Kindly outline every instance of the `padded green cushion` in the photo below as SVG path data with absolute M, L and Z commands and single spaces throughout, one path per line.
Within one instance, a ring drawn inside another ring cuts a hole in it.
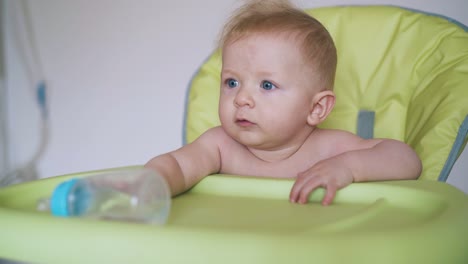
M 325 25 L 334 39 L 338 52 L 338 62 L 335 89 L 337 97 L 336 105 L 329 117 L 320 127 L 327 128 L 338 128 L 356 133 L 357 117 L 360 110 L 375 111 L 374 137 L 398 139 L 408 143 L 416 150 L 423 162 L 424 169 L 420 179 L 437 180 L 451 150 L 461 124 L 468 113 L 468 33 L 458 26 L 442 18 L 391 6 L 349 6 L 347 7 L 331 7 L 306 10 Z M 209 128 L 220 124 L 217 113 L 218 105 L 221 61 L 220 52 L 216 51 L 202 66 L 191 83 L 186 112 L 186 142 L 191 142 Z

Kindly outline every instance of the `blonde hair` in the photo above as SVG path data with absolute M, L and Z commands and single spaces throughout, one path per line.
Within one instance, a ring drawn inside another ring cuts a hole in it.
M 287 0 L 251 0 L 236 10 L 225 25 L 222 31 L 217 45 L 222 48 L 226 45 L 252 34 L 261 33 L 286 33 L 294 35 L 298 41 L 304 55 L 304 60 L 318 74 L 320 83 L 323 89 L 332 90 L 335 76 L 337 60 L 336 49 L 332 38 L 324 26 L 317 20 L 302 10 L 297 8 Z

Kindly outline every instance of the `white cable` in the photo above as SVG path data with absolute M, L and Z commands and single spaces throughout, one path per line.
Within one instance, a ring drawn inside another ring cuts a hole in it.
M 37 49 L 35 44 L 36 42 L 30 18 L 30 14 L 28 6 L 25 0 L 18 1 L 11 1 L 12 15 L 12 30 L 14 41 L 25 66 L 27 71 L 27 76 L 29 79 L 30 87 L 34 88 L 37 84 L 44 76 Z
M 40 158 L 43 154 L 48 144 L 49 135 L 48 122 L 47 95 L 47 88 L 44 80 L 44 76 L 35 42 L 35 38 L 33 33 L 29 10 L 25 0 L 19 1 L 11 1 L 12 27 L 13 39 L 18 49 L 27 72 L 28 79 L 30 87 L 34 88 L 33 94 L 35 97 L 41 112 L 40 137 L 40 143 L 38 148 L 27 163 L 19 168 L 8 173 L 0 178 L 0 186 L 4 186 L 20 182 L 37 179 L 36 165 Z

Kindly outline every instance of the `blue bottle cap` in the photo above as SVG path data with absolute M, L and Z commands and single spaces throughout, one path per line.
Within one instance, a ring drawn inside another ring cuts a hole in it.
M 68 206 L 68 197 L 71 189 L 74 185 L 78 179 L 72 179 L 67 181 L 63 182 L 56 187 L 54 191 L 50 200 L 50 206 L 52 214 L 56 216 L 68 217 L 70 214 Z

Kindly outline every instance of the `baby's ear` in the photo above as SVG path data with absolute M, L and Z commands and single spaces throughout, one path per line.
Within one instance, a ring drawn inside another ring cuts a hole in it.
M 310 113 L 307 119 L 308 124 L 312 126 L 316 126 L 325 120 L 333 108 L 335 104 L 335 95 L 332 91 L 327 90 L 316 93 L 313 98 Z

